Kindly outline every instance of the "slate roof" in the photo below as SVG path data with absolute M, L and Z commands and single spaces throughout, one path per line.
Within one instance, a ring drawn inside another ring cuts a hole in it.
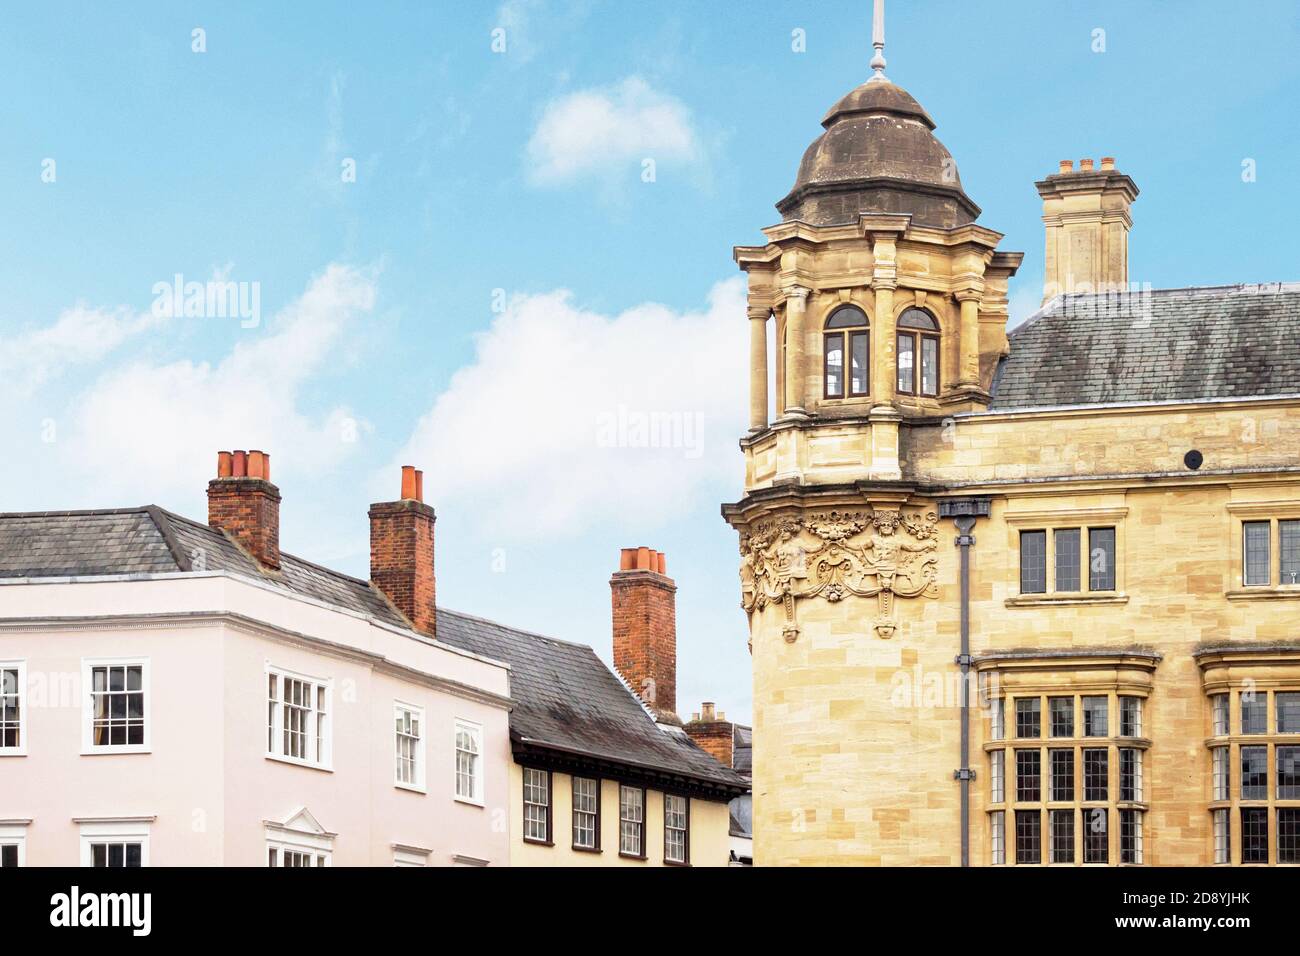
M 390 625 L 407 628 L 407 621 L 368 583 L 282 553 L 280 575 L 264 573 L 256 562 L 220 531 L 154 506 L 131 509 L 0 514 L 0 578 L 77 577 L 86 576 L 173 573 L 202 569 L 238 573 L 278 588 L 373 617 Z
M 735 725 L 733 733 L 733 768 L 748 779 L 752 773 L 752 728 L 741 725 Z
M 991 411 L 1057 406 L 1254 397 L 1300 393 L 1300 282 L 1189 288 L 1109 294 L 1071 294 L 1055 298 L 1009 334 L 1011 351 L 995 373 Z
M 510 716 L 512 739 L 528 748 L 580 755 L 684 777 L 740 792 L 748 787 L 743 777 L 725 768 L 682 733 L 660 728 L 626 686 L 587 645 L 566 642 L 440 608 L 437 613 L 437 632 L 439 640 L 511 665 L 511 695 L 517 702 Z
M 443 642 L 511 665 L 511 694 L 517 704 L 510 717 L 512 738 L 528 743 L 699 782 L 715 790 L 745 790 L 746 782 L 695 745 L 685 734 L 660 729 L 628 688 L 588 646 L 552 639 L 441 608 L 437 612 L 437 638 Z M 371 584 L 282 552 L 280 574 L 265 573 L 255 561 L 218 530 L 151 505 L 132 509 L 0 514 L 0 579 L 173 573 L 203 570 L 228 571 L 407 629 L 408 623 Z

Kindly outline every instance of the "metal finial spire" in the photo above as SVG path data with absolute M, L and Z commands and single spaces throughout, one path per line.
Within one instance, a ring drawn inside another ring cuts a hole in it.
M 875 52 L 870 62 L 870 66 L 874 72 L 871 81 L 879 81 L 890 82 L 884 73 L 886 62 L 883 52 L 885 42 L 884 37 L 884 0 L 874 0 L 873 23 L 873 45 Z

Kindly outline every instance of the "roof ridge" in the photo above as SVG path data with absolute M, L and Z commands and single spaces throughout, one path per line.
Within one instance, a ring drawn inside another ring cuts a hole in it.
M 76 509 L 18 512 L 0 512 L 0 519 L 32 517 L 75 517 L 97 515 L 147 514 L 152 506 L 148 505 L 118 508 L 112 509 Z
M 164 541 L 179 571 L 186 572 L 191 572 L 193 568 L 191 559 L 184 551 L 176 537 L 170 523 L 170 514 L 160 507 L 152 504 L 145 509 Z
M 1217 285 L 1198 285 L 1158 288 L 1128 288 L 1098 291 L 1062 293 L 1052 299 L 1077 299 L 1099 297 L 1155 295 L 1200 294 L 1226 291 L 1248 294 L 1300 293 L 1300 281 L 1274 280 L 1274 281 L 1254 283 L 1236 283 Z

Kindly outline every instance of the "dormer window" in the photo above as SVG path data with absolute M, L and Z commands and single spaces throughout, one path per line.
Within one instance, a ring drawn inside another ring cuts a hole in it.
M 846 397 L 863 397 L 869 394 L 869 332 L 867 315 L 860 309 L 850 305 L 842 305 L 831 313 L 824 325 L 824 397 L 828 399 L 841 399 Z
M 939 371 L 939 327 L 933 316 L 924 310 L 913 307 L 905 310 L 897 322 L 897 391 L 902 394 L 917 395 L 933 397 L 938 395 Z

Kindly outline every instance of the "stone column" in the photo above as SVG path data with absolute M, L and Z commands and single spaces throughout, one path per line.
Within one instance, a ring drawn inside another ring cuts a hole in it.
M 953 293 L 960 304 L 960 357 L 959 376 L 957 382 L 958 387 L 980 387 L 979 312 L 982 296 L 979 290 L 968 289 Z
M 799 286 L 790 286 L 783 290 L 786 296 L 785 363 L 785 417 L 801 417 L 807 414 L 804 404 L 805 378 L 805 347 L 806 343 L 805 314 L 806 303 L 809 290 Z
M 767 325 L 771 310 L 768 306 L 750 306 L 749 311 L 751 341 L 750 342 L 750 430 L 756 432 L 765 428 L 768 423 Z
M 875 405 L 892 405 L 896 394 L 896 329 L 894 313 L 894 291 L 896 287 L 896 240 L 893 234 L 876 237 L 873 247 L 874 264 L 872 286 L 875 296 L 875 314 L 872 321 L 874 361 L 872 390 Z

